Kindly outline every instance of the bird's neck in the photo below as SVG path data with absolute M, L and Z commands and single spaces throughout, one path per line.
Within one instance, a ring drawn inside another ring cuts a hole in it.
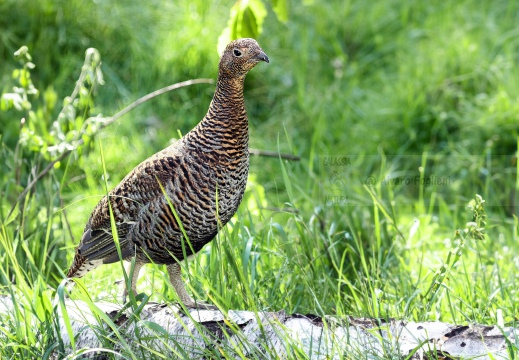
M 225 77 L 219 76 L 216 86 L 216 89 L 207 114 L 203 120 L 213 120 L 218 123 L 214 125 L 220 125 L 219 128 L 224 131 L 233 130 L 247 129 L 248 124 L 243 93 L 244 82 L 244 78 L 234 78 L 230 79 Z
M 194 130 L 204 137 L 207 141 L 207 144 L 217 148 L 224 147 L 238 149 L 248 149 L 248 122 L 243 94 L 244 78 L 229 78 L 219 75 L 214 96 L 212 100 L 207 114 Z

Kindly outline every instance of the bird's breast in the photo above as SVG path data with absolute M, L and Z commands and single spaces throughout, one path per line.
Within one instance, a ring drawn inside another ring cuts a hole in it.
M 238 156 L 229 156 L 229 152 L 218 160 L 212 164 L 212 183 L 203 183 L 214 200 L 214 214 L 222 224 L 228 222 L 238 208 L 242 199 L 246 186 L 248 176 L 249 164 L 248 152 L 246 153 L 242 151 Z

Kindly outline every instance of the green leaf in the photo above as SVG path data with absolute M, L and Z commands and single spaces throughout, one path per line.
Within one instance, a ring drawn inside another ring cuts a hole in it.
M 222 53 L 228 43 L 232 40 L 245 37 L 256 38 L 262 33 L 262 26 L 267 13 L 266 8 L 262 0 L 242 0 L 244 1 L 239 1 L 231 8 L 230 15 L 226 28 L 222 32 L 218 40 L 218 52 Z
M 65 302 L 65 289 L 67 284 L 67 280 L 63 280 L 58 287 L 57 292 L 61 314 L 66 331 L 69 338 L 71 347 L 74 352 L 76 348 L 75 343 L 74 333 L 72 329 L 71 323 L 67 308 Z
M 156 333 L 166 337 L 170 335 L 163 327 L 156 323 L 150 321 L 144 320 L 139 320 L 136 325 L 142 325 L 146 327 Z
M 17 110 L 22 110 L 23 108 L 23 99 L 19 94 L 15 93 L 7 93 L 2 95 L 1 100 L 2 98 L 2 110 L 7 109 L 9 109 L 14 106 Z
M 288 5 L 286 0 L 272 0 L 272 5 L 273 9 L 276 14 L 277 17 L 280 22 L 285 23 L 288 21 Z
M 255 14 L 249 9 L 251 8 L 247 8 L 243 13 L 243 18 L 241 24 L 240 38 L 241 37 L 254 38 L 258 36 L 258 28 L 256 19 Z
M 19 203 L 16 203 L 15 208 L 14 206 L 13 210 L 5 221 L 4 224 L 4 226 L 6 226 L 10 223 L 16 218 L 19 213 Z
M 253 30 L 256 32 L 255 37 L 259 36 L 262 32 L 262 27 L 264 20 L 267 15 L 267 11 L 263 1 L 259 0 L 252 0 L 248 1 L 251 14 L 255 22 L 248 25 L 255 29 Z
M 48 87 L 43 94 L 44 101 L 46 106 L 49 110 L 50 111 L 54 109 L 58 101 L 58 95 L 54 90 L 52 86 Z

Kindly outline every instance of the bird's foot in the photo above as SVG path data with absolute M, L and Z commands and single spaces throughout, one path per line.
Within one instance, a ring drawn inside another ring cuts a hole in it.
M 183 309 L 182 304 L 183 304 L 185 308 L 189 309 L 206 310 L 219 310 L 217 306 L 209 304 L 205 302 L 201 301 L 195 301 L 191 298 L 190 301 L 182 301 L 179 305 L 180 310 L 182 311 Z
M 121 294 L 121 299 L 123 304 L 125 304 L 127 302 L 127 298 L 129 294 L 128 290 L 125 285 L 124 282 L 125 281 L 121 281 L 124 288 Z M 132 292 L 135 297 L 138 295 L 136 290 L 135 289 L 131 289 Z

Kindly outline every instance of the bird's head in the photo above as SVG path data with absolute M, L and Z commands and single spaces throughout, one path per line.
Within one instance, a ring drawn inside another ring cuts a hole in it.
M 227 45 L 221 57 L 219 68 L 220 75 L 233 78 L 240 78 L 245 76 L 249 70 L 250 70 L 261 61 L 270 62 L 267 56 L 254 39 L 248 38 L 241 38 L 243 39 L 238 39 L 231 42 Z

